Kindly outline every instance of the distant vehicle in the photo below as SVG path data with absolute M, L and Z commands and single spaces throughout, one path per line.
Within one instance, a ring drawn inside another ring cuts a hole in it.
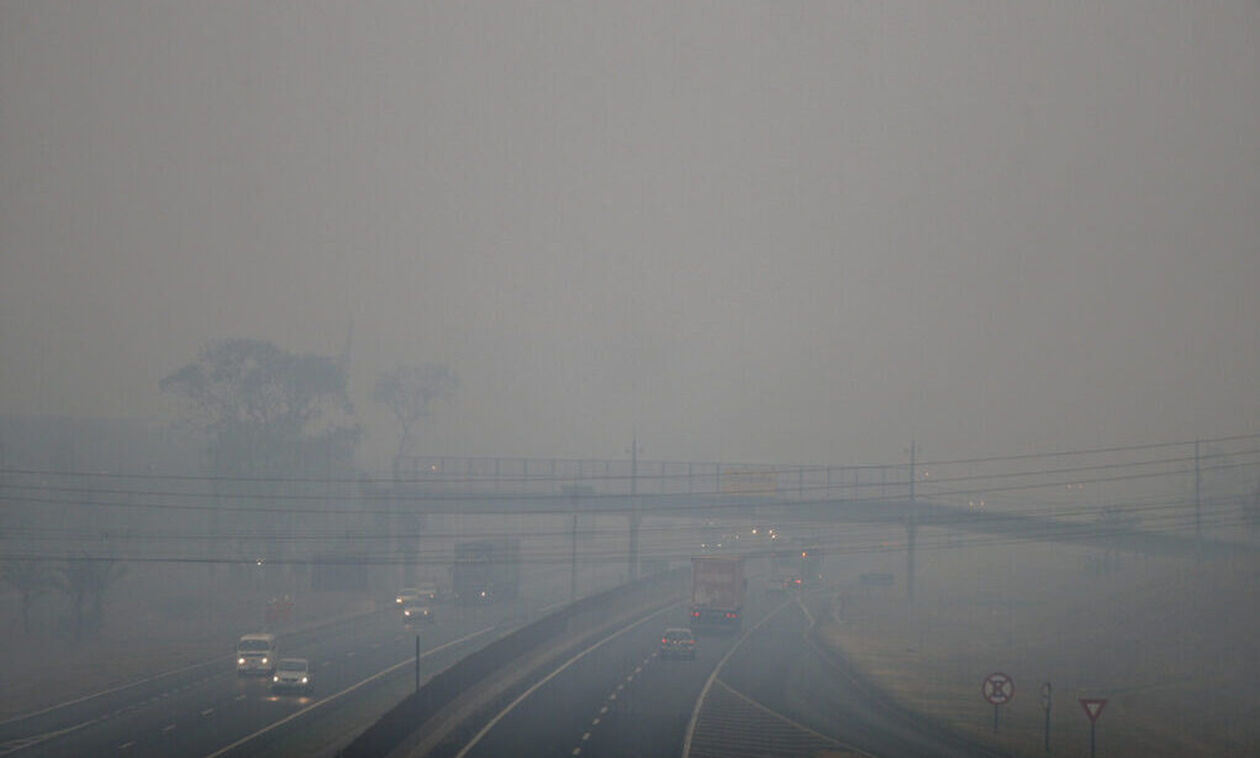
M 418 622 L 422 622 L 429 623 L 435 620 L 432 610 L 427 606 L 416 604 L 409 604 L 404 607 L 403 612 L 404 621 L 409 623 Z
M 395 601 L 397 606 L 402 607 L 410 601 L 414 601 L 420 597 L 420 589 L 416 587 L 403 587 L 396 596 Z
M 501 538 L 456 543 L 455 559 L 452 569 L 452 590 L 456 601 L 462 604 L 486 603 L 514 599 L 518 594 L 520 557 L 519 540 L 515 538 Z
M 678 657 L 692 659 L 696 658 L 696 643 L 695 636 L 690 628 L 673 627 L 665 629 L 660 642 L 659 655 L 662 658 Z
M 278 657 L 278 646 L 274 635 L 267 633 L 252 633 L 241 636 L 237 646 L 237 669 L 238 675 L 254 674 L 259 675 L 269 675 L 274 673 Z
M 692 592 L 690 613 L 692 626 L 711 626 L 737 628 L 742 624 L 742 611 L 747 585 L 744 570 L 744 557 L 735 555 L 706 555 L 692 557 Z
M 797 538 L 789 544 L 777 544 L 771 554 L 771 579 L 782 582 L 786 588 L 807 588 L 820 585 L 822 581 L 821 569 L 823 557 L 823 552 L 820 546 L 813 541 Z
M 420 582 L 416 588 L 416 597 L 423 602 L 428 603 L 434 603 L 438 601 L 440 596 L 439 590 L 437 584 L 433 582 Z
M 313 690 L 313 682 L 307 659 L 285 658 L 278 661 L 272 678 L 271 687 L 272 692 L 293 691 L 299 691 L 305 694 L 310 694 Z

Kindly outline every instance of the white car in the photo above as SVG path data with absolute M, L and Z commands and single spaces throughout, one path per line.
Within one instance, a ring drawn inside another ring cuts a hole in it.
M 272 692 L 294 691 L 309 695 L 313 690 L 313 682 L 307 659 L 297 658 L 283 658 L 278 661 L 271 682 L 271 688 Z

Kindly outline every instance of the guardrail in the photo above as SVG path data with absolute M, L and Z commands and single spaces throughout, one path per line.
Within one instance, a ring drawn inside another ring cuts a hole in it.
M 682 579 L 690 573 L 688 567 L 647 577 L 583 599 L 514 631 L 451 665 L 431 678 L 418 690 L 405 698 L 338 753 L 338 758 L 362 758 L 395 754 L 418 743 L 418 737 L 439 715 L 448 710 L 461 698 L 478 698 L 475 690 L 483 690 L 480 698 L 488 703 L 496 694 L 489 685 L 495 681 L 504 688 L 520 684 L 530 676 L 533 667 L 509 665 L 528 655 L 542 652 L 551 642 L 548 659 L 572 649 L 598 632 L 641 612 L 649 605 L 657 607 L 674 597 L 667 589 L 673 584 L 683 587 Z M 619 606 L 626 610 L 619 614 L 609 612 Z M 454 719 L 449 728 L 457 727 L 460 719 Z

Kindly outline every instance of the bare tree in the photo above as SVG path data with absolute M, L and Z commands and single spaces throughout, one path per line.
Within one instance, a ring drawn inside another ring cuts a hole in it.
M 416 424 L 428 414 L 430 403 L 453 396 L 458 386 L 458 377 L 449 367 L 439 364 L 428 363 L 420 365 L 401 365 L 382 373 L 378 378 L 374 391 L 374 399 L 389 408 L 401 426 L 401 433 L 394 466 L 410 449 Z
M 13 559 L 0 566 L 0 574 L 5 582 L 9 584 L 20 593 L 24 633 L 30 634 L 30 610 L 34 600 L 56 586 L 56 577 L 44 562 L 32 559 Z
M 103 604 L 106 591 L 125 574 L 125 567 L 112 558 L 96 557 L 85 553 L 68 557 L 59 577 L 61 588 L 71 599 L 74 609 L 74 636 L 77 641 L 87 629 L 99 629 L 103 621 Z

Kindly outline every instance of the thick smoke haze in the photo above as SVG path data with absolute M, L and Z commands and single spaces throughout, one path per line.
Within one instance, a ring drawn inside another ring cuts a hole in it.
M 458 394 L 433 408 L 415 448 L 423 454 L 623 457 L 634 429 L 650 458 L 837 464 L 902 460 L 912 438 L 934 457 L 1213 437 L 1253 431 L 1260 426 L 1260 10 L 1257 2 L 943 3 L 277 3 L 0 2 L 0 414 L 174 418 L 157 385 L 213 338 L 267 338 L 285 349 L 339 355 L 350 333 L 351 388 L 366 435 L 361 455 L 374 466 L 389 460 L 398 432 L 370 392 L 378 373 L 398 363 L 446 363 L 461 377 Z

